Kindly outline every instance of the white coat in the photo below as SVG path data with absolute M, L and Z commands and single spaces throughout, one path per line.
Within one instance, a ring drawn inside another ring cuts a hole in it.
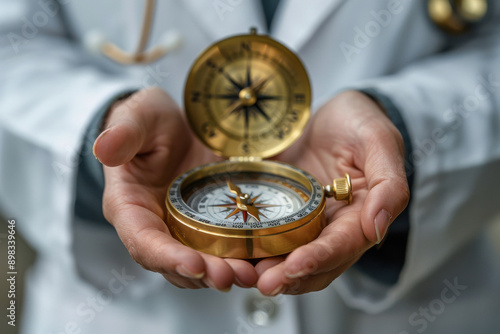
M 261 298 L 256 290 L 233 289 L 230 293 L 182 290 L 170 285 L 159 275 L 144 270 L 134 263 L 112 229 L 77 220 L 73 215 L 77 154 L 92 115 L 110 99 L 126 89 L 159 84 L 181 105 L 184 82 L 189 68 L 198 53 L 214 41 L 235 34 L 248 32 L 251 26 L 266 32 L 260 1 L 238 0 L 213 0 L 158 1 L 151 44 L 159 43 L 163 33 L 173 29 L 182 35 L 182 47 L 155 64 L 126 68 L 84 48 L 85 37 L 95 29 L 125 50 L 135 50 L 142 18 L 142 1 L 62 0 L 59 11 L 50 0 L 1 0 L 0 5 L 0 211 L 17 220 L 18 228 L 38 252 L 37 262 L 29 275 L 22 330 L 24 334 L 74 333 L 424 333 L 497 333 L 500 326 L 500 261 L 493 256 L 483 230 L 499 209 L 500 167 L 500 10 L 496 0 L 490 11 L 490 21 L 480 26 L 473 36 L 455 38 L 437 29 L 428 18 L 425 1 L 407 0 L 308 0 L 283 0 L 274 19 L 272 35 L 299 54 L 309 72 L 313 89 L 313 111 L 344 88 L 374 88 L 388 96 L 401 111 L 414 145 L 415 176 L 410 213 L 410 229 L 406 261 L 399 280 L 394 286 L 384 286 L 351 268 L 325 290 L 296 297 Z

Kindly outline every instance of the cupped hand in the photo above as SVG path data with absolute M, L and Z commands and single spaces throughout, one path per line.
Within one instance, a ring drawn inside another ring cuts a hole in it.
M 276 158 L 292 164 L 313 174 L 324 184 L 332 183 L 332 179 L 342 177 L 346 171 L 352 177 L 353 201 L 351 205 L 342 204 L 331 199 L 327 200 L 326 216 L 328 224 L 317 239 L 297 249 L 285 257 L 276 257 L 263 260 L 257 264 L 256 269 L 259 274 L 258 289 L 265 295 L 276 295 L 280 293 L 299 294 L 323 289 L 358 260 L 363 253 L 371 247 L 381 242 L 394 218 L 402 212 L 409 202 L 409 193 L 404 166 L 404 144 L 400 134 L 379 106 L 364 94 L 354 91 L 348 91 L 340 94 L 331 100 L 315 114 L 305 134 L 300 141 Z
M 246 261 L 234 259 L 224 259 L 199 252 L 183 245 L 172 237 L 165 223 L 166 210 L 164 202 L 168 186 L 173 178 L 190 168 L 219 159 L 194 139 L 179 108 L 167 94 L 158 88 L 152 88 L 138 92 L 127 99 L 117 103 L 111 108 L 105 124 L 106 130 L 101 133 L 94 145 L 94 154 L 104 164 L 105 186 L 103 201 L 103 209 L 105 217 L 114 227 L 133 259 L 146 269 L 160 273 L 170 282 L 178 287 L 194 289 L 208 287 L 226 292 L 234 284 L 244 287 L 253 286 L 257 280 L 257 274 L 254 267 Z

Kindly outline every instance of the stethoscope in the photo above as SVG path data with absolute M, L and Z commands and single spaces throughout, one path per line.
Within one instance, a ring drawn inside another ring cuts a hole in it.
M 162 42 L 146 51 L 146 47 L 148 43 L 154 16 L 156 0 L 146 0 L 139 41 L 136 51 L 131 53 L 123 50 L 114 44 L 108 41 L 98 32 L 92 32 L 85 36 L 85 43 L 88 49 L 101 53 L 111 60 L 124 65 L 145 64 L 154 62 L 165 56 L 169 52 L 179 47 L 181 42 L 180 35 L 174 31 L 167 32 L 163 37 Z
M 108 58 L 118 63 L 126 65 L 151 63 L 163 57 L 170 51 L 179 47 L 181 39 L 178 33 L 173 32 L 167 33 L 164 37 L 162 42 L 147 51 L 146 50 L 150 35 L 156 5 L 155 0 L 146 0 L 139 42 L 136 51 L 132 53 L 124 51 L 98 34 L 89 34 L 86 38 L 86 43 L 89 48 L 103 54 Z M 429 16 L 434 23 L 443 30 L 449 33 L 456 34 L 461 34 L 466 32 L 474 25 L 481 21 L 486 15 L 488 11 L 488 0 L 428 0 L 427 7 Z

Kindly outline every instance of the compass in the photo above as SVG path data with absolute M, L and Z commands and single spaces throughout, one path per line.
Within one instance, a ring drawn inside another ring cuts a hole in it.
M 202 52 L 195 61 L 188 76 L 185 89 L 185 110 L 190 126 L 199 139 L 217 154 L 228 158 L 228 160 L 198 167 L 179 176 L 171 184 L 166 196 L 167 224 L 173 236 L 185 244 L 200 251 L 222 257 L 245 258 L 261 258 L 289 253 L 294 249 L 315 239 L 325 226 L 324 211 L 327 197 L 334 197 L 347 203 L 352 201 L 352 189 L 349 175 L 333 180 L 333 184 L 322 186 L 312 174 L 282 162 L 263 160 L 279 153 L 291 145 L 302 133 L 310 117 L 311 90 L 307 73 L 299 58 L 282 44 L 265 35 L 258 35 L 253 28 L 249 34 L 231 37 L 215 43 Z

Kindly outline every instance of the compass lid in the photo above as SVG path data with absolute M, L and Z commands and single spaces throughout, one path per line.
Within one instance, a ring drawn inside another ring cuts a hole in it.
M 215 43 L 202 52 L 194 62 L 186 82 L 184 99 L 187 117 L 191 127 L 200 140 L 217 154 L 227 157 L 267 158 L 276 155 L 291 145 L 302 133 L 310 117 L 311 89 L 307 73 L 300 59 L 290 50 L 270 37 L 255 34 L 253 30 L 250 34 L 231 37 Z

